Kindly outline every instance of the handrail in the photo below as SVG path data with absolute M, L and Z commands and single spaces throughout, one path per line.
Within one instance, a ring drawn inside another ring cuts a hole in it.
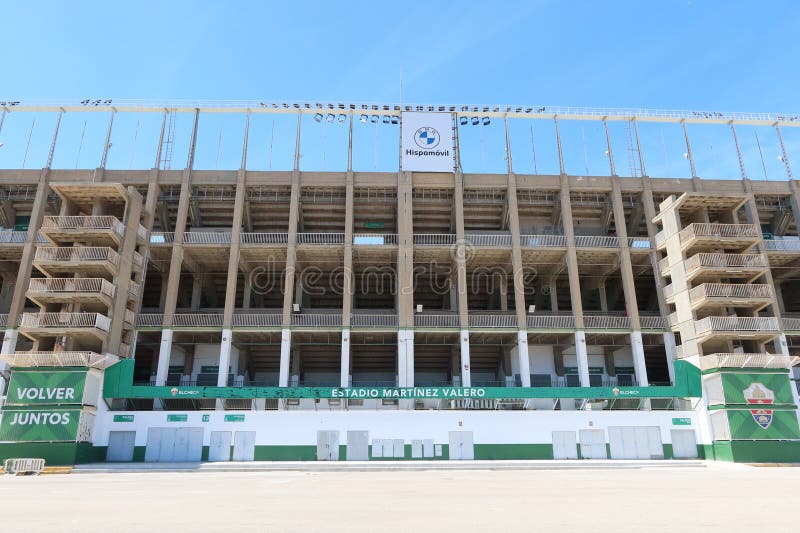
M 279 245 L 288 243 L 288 233 L 277 233 L 255 232 L 248 233 L 242 233 L 240 238 L 241 244 L 268 245 Z
M 297 233 L 297 244 L 308 244 L 315 245 L 344 244 L 344 233 Z
M 86 262 L 99 261 L 109 261 L 115 266 L 119 266 L 120 255 L 110 247 L 65 247 L 43 246 L 36 249 L 35 260 L 40 261 Z M 136 255 L 141 261 L 141 255 L 137 253 Z
M 121 236 L 124 234 L 124 225 L 116 216 L 104 215 L 102 216 L 44 216 L 42 223 L 41 230 L 111 230 Z
M 113 298 L 116 287 L 108 281 L 102 278 L 32 278 L 29 283 L 28 292 L 52 293 L 69 292 L 84 292 L 101 293 Z
M 460 316 L 456 313 L 449 313 L 433 314 L 421 313 L 414 315 L 414 326 L 418 328 L 458 328 L 460 325 Z
M 680 243 L 685 243 L 694 238 L 700 237 L 709 238 L 740 238 L 759 239 L 762 235 L 760 228 L 752 224 L 730 224 L 708 223 L 692 223 L 679 232 Z
M 467 245 L 477 246 L 498 247 L 507 247 L 512 245 L 511 234 L 466 234 L 464 238 Z
M 602 314 L 584 314 L 584 324 L 587 329 L 630 329 L 631 326 L 629 317 L 625 316 L 618 316 Z
M 515 313 L 501 312 L 494 313 L 490 312 L 469 312 L 469 327 L 496 328 L 510 328 L 517 327 L 517 319 Z
M 695 326 L 697 334 L 713 331 L 719 331 L 734 332 L 741 331 L 746 332 L 777 331 L 781 330 L 778 318 L 766 317 L 710 316 L 697 321 Z
M 135 325 L 138 327 L 157 327 L 163 325 L 164 313 L 139 313 L 136 318 Z
M 765 250 L 772 251 L 783 251 L 800 252 L 800 240 L 794 240 L 796 239 L 788 240 L 764 240 L 763 242 Z
M 396 327 L 398 324 L 398 319 L 396 314 L 392 313 L 363 313 L 357 312 L 351 314 L 351 327 Z
M 800 330 L 800 318 L 791 318 L 783 317 L 782 319 L 783 329 L 790 331 L 796 331 Z
M 99 313 L 92 313 L 50 312 L 42 313 L 23 313 L 21 318 L 20 327 L 29 328 L 94 328 L 108 332 L 110 325 L 110 318 Z
M 651 249 L 651 243 L 649 237 L 629 237 L 628 242 L 629 248 L 634 249 Z
M 341 313 L 296 313 L 291 315 L 291 325 L 299 327 L 338 327 L 342 326 L 342 317 Z
M 282 314 L 278 313 L 248 313 L 244 314 L 234 314 L 232 323 L 233 327 L 278 327 L 282 325 Z
M 5 327 L 9 324 L 7 324 L 8 320 L 8 314 L 6 313 L 2 314 L 0 314 L 0 326 Z
M 528 314 L 526 320 L 527 329 L 571 329 L 575 327 L 574 316 L 571 314 L 551 315 Z
M 386 234 L 378 233 L 355 233 L 353 236 L 353 245 L 368 245 L 372 246 L 377 245 L 395 245 L 398 243 L 397 234 L 391 233 Z
M 705 283 L 693 288 L 689 294 L 692 302 L 705 298 L 772 298 L 772 293 L 771 285 L 766 284 L 736 284 L 714 283 Z
M 523 247 L 566 247 L 566 236 L 562 235 L 532 235 L 520 235 L 520 245 Z
M 421 234 L 415 233 L 413 236 L 414 245 L 423 246 L 449 246 L 456 243 L 456 234 Z
M 619 238 L 612 236 L 595 236 L 575 235 L 575 243 L 576 247 L 610 248 L 614 248 L 619 247 Z
M 174 232 L 151 232 L 149 241 L 151 245 L 170 244 L 174 242 Z
M 725 269 L 738 268 L 746 269 L 749 268 L 765 268 L 766 264 L 765 257 L 761 254 L 735 254 L 713 253 L 699 253 L 694 255 L 685 261 L 685 268 L 687 272 L 700 267 L 705 267 Z
M 640 325 L 641 329 L 657 329 L 662 330 L 667 329 L 667 322 L 665 318 L 661 316 L 651 315 L 640 315 Z
M 179 314 L 177 313 L 173 315 L 173 326 L 178 327 L 222 327 L 223 323 L 223 315 L 218 313 L 208 314 Z
M 189 244 L 231 244 L 231 232 L 214 232 L 192 231 L 184 233 L 184 243 Z

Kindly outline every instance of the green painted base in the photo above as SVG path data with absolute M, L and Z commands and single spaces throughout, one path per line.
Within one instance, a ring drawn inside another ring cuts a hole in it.
M 47 466 L 60 466 L 94 462 L 105 461 L 106 447 L 94 447 L 89 443 L 62 442 L 58 443 L 35 442 L 33 443 L 0 443 L 0 462 L 10 458 L 44 458 Z
M 800 441 L 715 441 L 713 446 L 705 446 L 706 458 L 711 459 L 741 463 L 800 463 Z

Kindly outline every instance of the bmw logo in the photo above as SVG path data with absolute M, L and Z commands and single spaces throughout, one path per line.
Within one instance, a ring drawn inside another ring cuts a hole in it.
M 440 143 L 440 134 L 436 129 L 429 127 L 422 127 L 417 130 L 414 135 L 414 141 L 420 148 L 427 149 L 433 149 Z

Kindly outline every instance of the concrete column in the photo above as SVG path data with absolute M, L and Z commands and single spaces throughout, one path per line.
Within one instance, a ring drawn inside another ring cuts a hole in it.
M 606 287 L 605 282 L 601 283 L 597 289 L 599 293 L 601 309 L 604 312 L 608 312 L 608 307 Z
M 664 347 L 665 346 L 666 359 L 670 381 L 673 385 L 675 381 L 674 361 L 675 357 L 676 347 L 675 335 L 671 331 L 663 332 Z
M 222 339 L 220 352 L 217 387 L 224 387 L 228 386 L 228 376 L 229 372 L 232 343 L 232 332 L 229 328 L 222 329 Z
M 397 373 L 398 377 L 397 379 L 399 387 L 409 387 L 413 386 L 414 377 L 413 344 L 413 330 L 398 330 Z
M 517 336 L 518 334 L 518 361 L 522 387 L 531 387 L 529 350 L 528 347 L 527 331 L 518 331 Z
M 200 307 L 202 290 L 203 280 L 204 275 L 202 274 L 196 273 L 192 275 L 192 291 L 190 307 L 193 311 L 197 311 Z
M 412 172 L 399 172 L 397 183 L 397 218 L 398 240 L 397 273 L 397 295 L 398 323 L 401 328 L 413 328 L 413 231 Z
M 469 332 L 468 330 L 461 330 L 460 335 L 460 348 L 461 364 L 460 366 L 461 382 L 462 387 L 471 387 L 471 378 L 470 355 Z
M 790 353 L 786 336 L 783 332 L 775 339 L 774 343 L 776 352 L 781 355 L 788 356 L 790 355 Z
M 584 331 L 579 330 L 575 332 L 575 346 L 578 368 L 580 384 L 583 387 L 590 387 L 588 355 L 585 335 Z
M 350 329 L 343 329 L 342 334 L 341 354 L 340 371 L 340 387 L 350 387 Z
M 584 326 L 580 281 L 577 258 L 573 220 L 571 208 L 570 190 L 569 177 L 565 174 L 560 175 L 561 187 L 561 200 L 563 229 L 566 237 L 567 251 L 565 258 L 567 263 L 567 268 L 568 274 L 573 315 L 576 329 L 582 330 Z
M 166 277 L 162 271 L 161 280 L 161 289 L 160 296 L 159 309 L 163 311 L 165 309 L 166 299 L 169 283 L 169 277 L 167 271 Z
M 2 287 L 0 290 L 0 309 L 5 310 L 9 309 L 10 306 L 13 299 L 13 293 L 15 278 L 11 273 L 5 273 L 2 277 Z
M 557 282 L 556 278 L 551 278 L 549 283 L 550 297 L 551 308 L 553 312 L 559 312 L 558 297 L 557 286 Z
M 464 218 L 463 187 L 463 175 L 459 167 L 454 176 L 454 206 L 456 239 L 455 260 L 456 264 L 457 284 L 457 301 L 461 330 L 468 330 L 469 327 L 466 266 L 467 247 L 465 241 Z
M 508 300 L 507 281 L 504 276 L 498 277 L 500 284 L 499 283 L 500 303 L 500 309 L 503 311 L 508 311 Z
M 161 339 L 157 365 L 156 382 L 156 386 L 163 386 L 166 382 L 172 348 L 173 333 L 171 329 L 163 329 Z
M 300 150 L 300 135 L 301 115 L 298 115 L 298 121 L 296 139 L 294 171 L 292 172 L 289 217 L 289 224 L 287 240 L 287 250 L 284 293 L 283 310 L 283 325 L 285 329 L 291 326 L 291 320 L 292 306 L 294 294 L 296 259 L 297 234 L 300 210 L 300 192 L 301 174 L 299 170 Z
M 279 375 L 279 387 L 288 387 L 289 379 L 289 368 L 291 349 L 291 330 L 287 328 L 282 329 L 280 358 Z
M 639 386 L 648 386 L 648 380 L 646 368 L 645 356 L 643 346 L 642 336 L 640 331 L 633 331 L 631 334 L 631 345 L 633 360 L 635 374 Z
M 249 309 L 251 305 L 252 281 L 252 272 L 246 272 L 244 275 L 243 298 L 242 303 L 242 309 Z

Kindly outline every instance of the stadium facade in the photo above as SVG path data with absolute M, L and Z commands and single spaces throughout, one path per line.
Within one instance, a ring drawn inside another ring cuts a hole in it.
M 800 198 L 780 129 L 798 126 L 793 117 L 707 113 L 600 111 L 545 108 L 331 104 L 148 105 L 87 100 L 70 106 L 1 102 L 0 139 L 8 140 L 2 123 L 34 112 L 56 116 L 44 167 L 0 169 L 0 230 L 3 400 L 0 416 L 0 458 L 43 457 L 52 465 L 96 461 L 144 461 L 633 458 L 703 458 L 740 461 L 800 461 L 796 346 L 800 339 L 800 236 Z M 115 117 L 130 112 L 161 117 L 153 169 L 119 170 L 107 165 Z M 247 164 L 251 120 L 264 113 L 297 118 L 292 170 L 251 170 Z M 199 117 L 216 113 L 241 115 L 244 130 L 239 170 L 195 169 Z M 560 173 L 515 173 L 509 136 L 508 120 L 548 120 L 554 127 Z M 686 124 L 722 125 L 731 131 L 743 176 L 722 181 L 698 177 Z M 663 122 L 682 128 L 690 178 L 649 178 L 639 140 L 640 123 Z M 59 168 L 52 163 L 60 142 L 70 142 L 59 129 L 65 116 L 110 116 L 98 168 Z M 600 176 L 568 174 L 559 127 L 566 121 L 590 121 L 604 129 L 609 170 Z M 752 125 L 775 130 L 789 180 L 756 182 L 747 177 L 735 127 Z M 305 121 L 340 124 L 347 132 L 347 169 L 340 171 L 301 170 L 301 126 Z M 460 127 L 493 122 L 505 128 L 505 173 L 467 173 L 461 167 Z M 353 128 L 360 123 L 398 125 L 396 172 L 353 170 Z M 626 126 L 634 176 L 618 176 L 609 124 Z M 185 168 L 171 169 L 175 115 L 191 118 Z

